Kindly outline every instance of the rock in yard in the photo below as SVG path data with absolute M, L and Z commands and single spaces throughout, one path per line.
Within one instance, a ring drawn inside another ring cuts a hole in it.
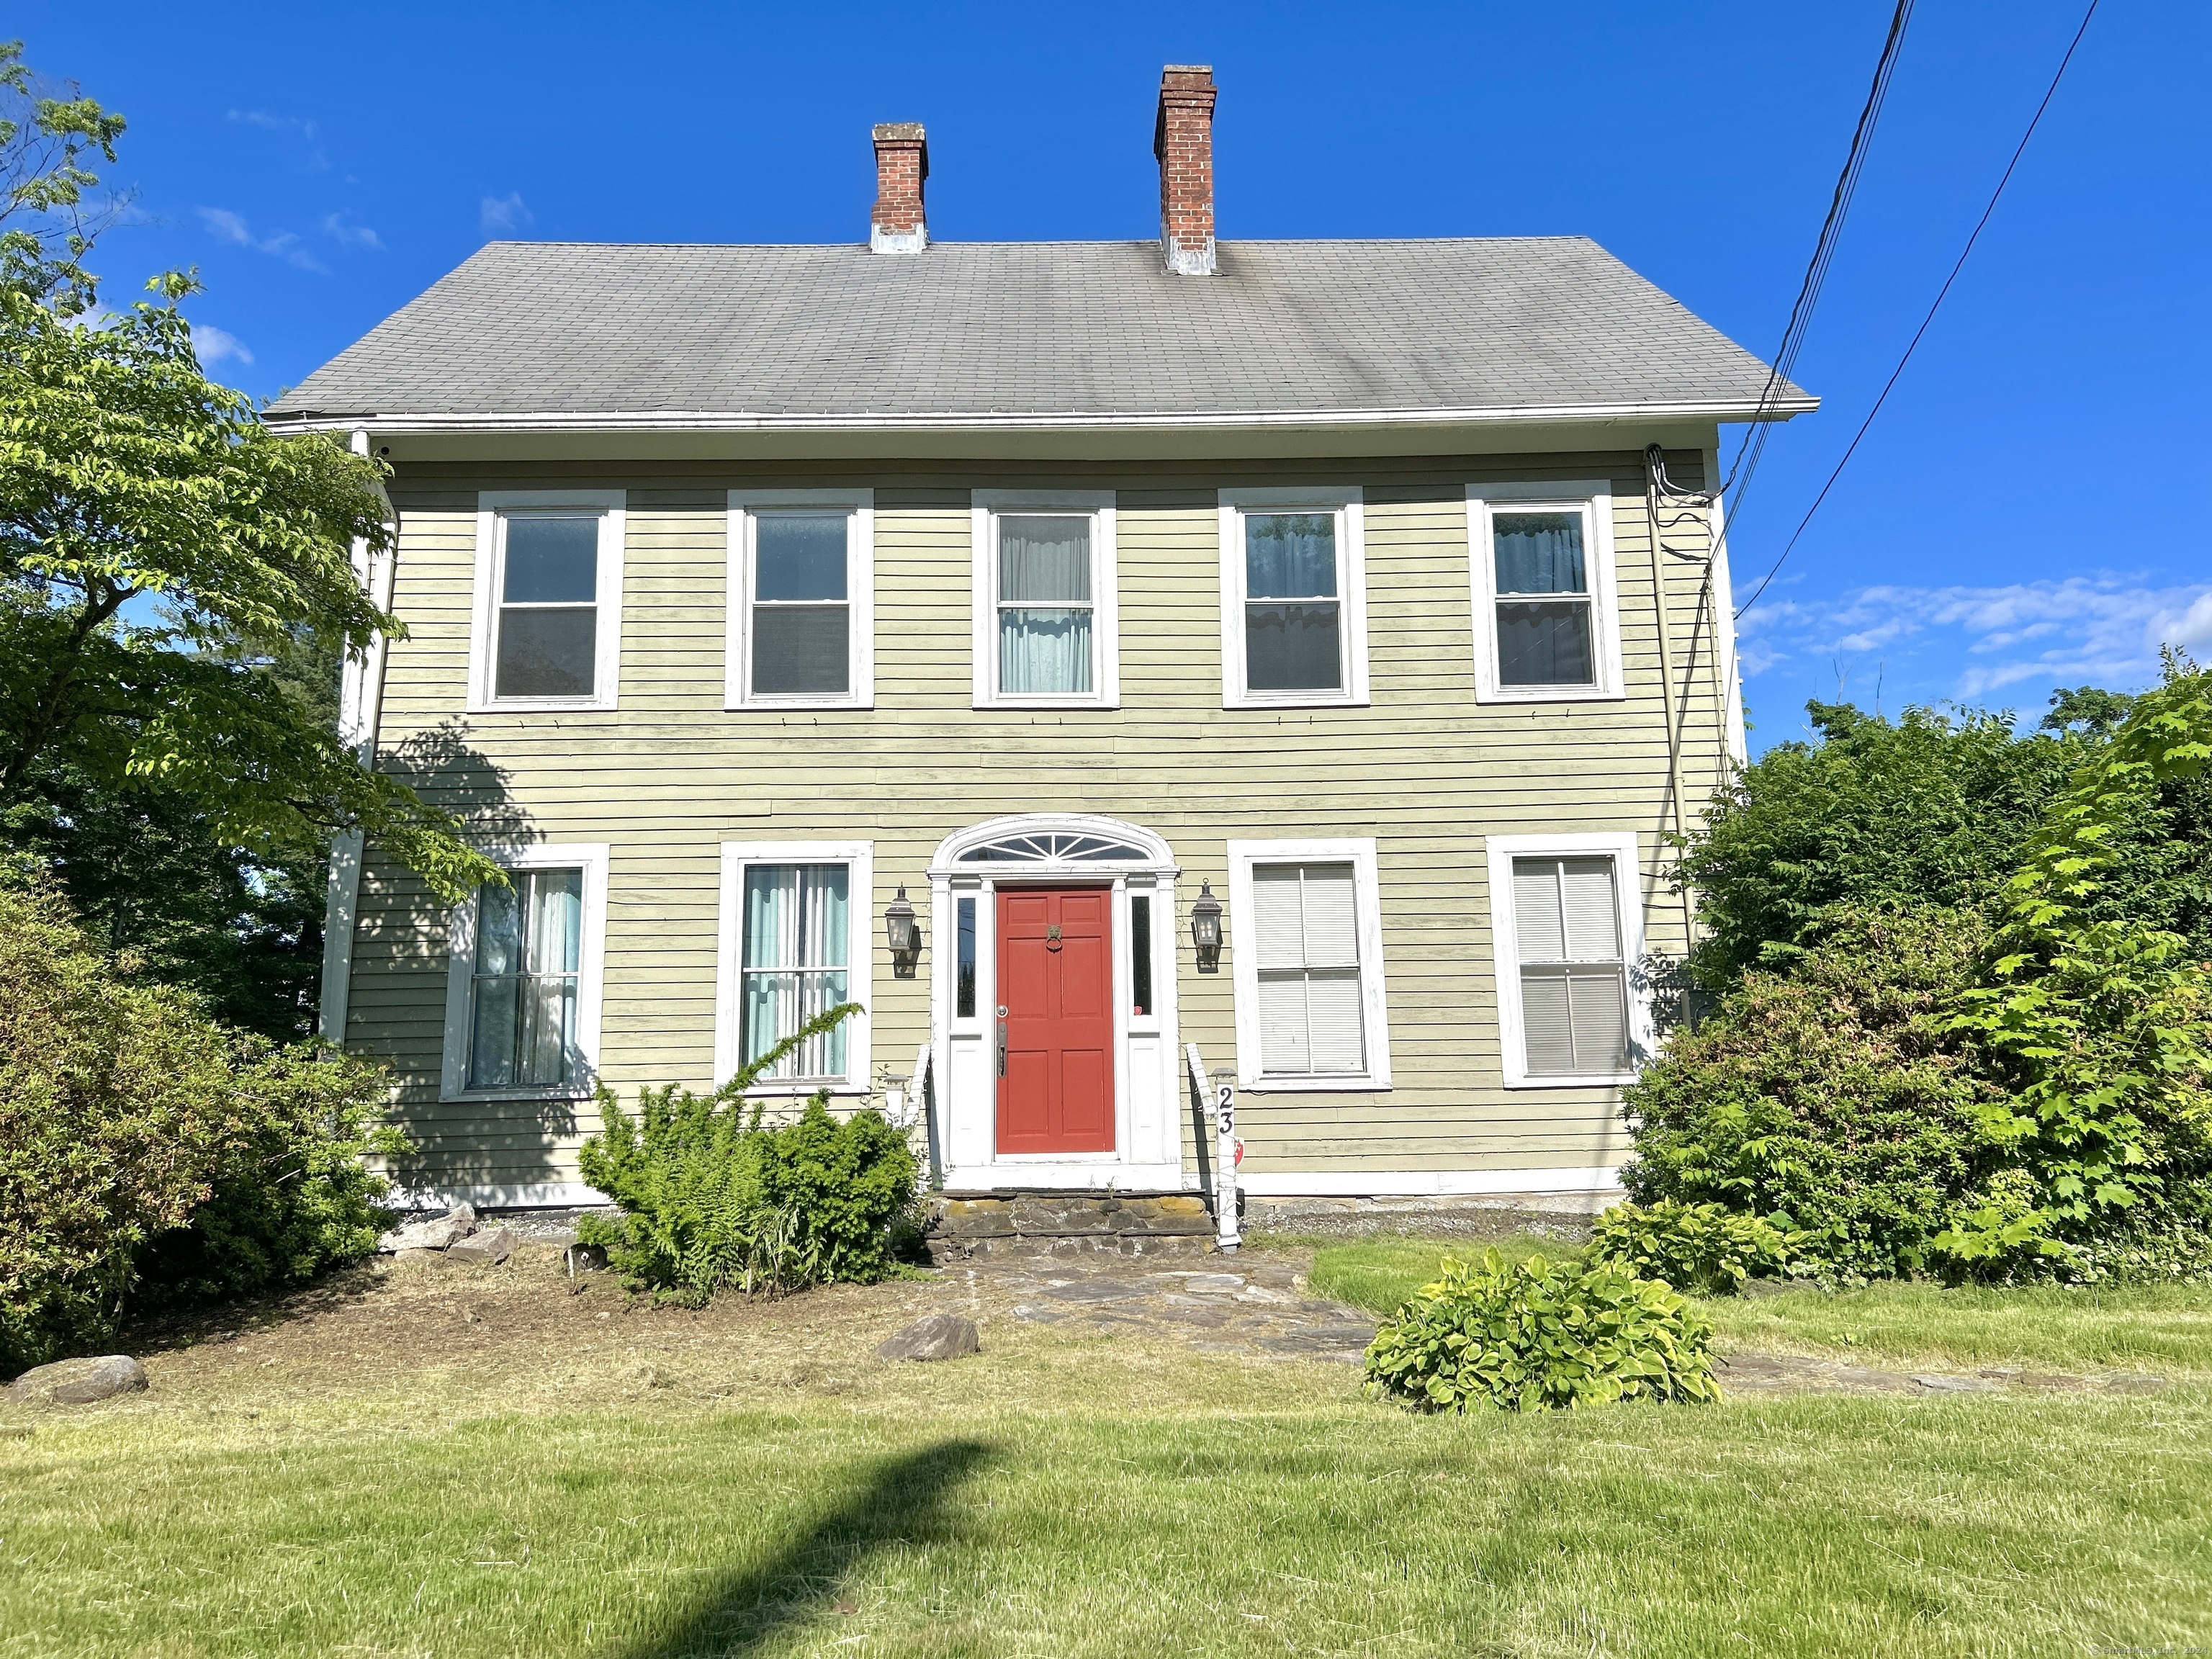
M 37 1367 L 17 1376 L 9 1390 L 10 1403 L 20 1405 L 58 1406 L 92 1403 L 125 1393 L 145 1390 L 149 1386 L 147 1373 L 137 1359 L 125 1356 L 115 1355 L 64 1360 Z
M 422 1249 L 442 1250 L 477 1231 L 477 1219 L 471 1206 L 464 1203 L 449 1211 L 445 1216 L 405 1224 L 380 1237 L 377 1247 L 380 1253 L 392 1254 L 404 1250 Z
M 475 1234 L 452 1245 L 446 1253 L 449 1260 L 495 1265 L 507 1260 L 512 1250 L 514 1237 L 504 1227 L 495 1227 Z
M 877 1357 L 892 1361 L 948 1359 L 977 1352 L 981 1349 L 977 1328 L 973 1321 L 953 1314 L 932 1314 L 895 1334 L 876 1348 Z

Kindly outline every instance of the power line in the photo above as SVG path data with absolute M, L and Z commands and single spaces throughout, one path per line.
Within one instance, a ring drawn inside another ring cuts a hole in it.
M 1744 497 L 1756 472 L 1773 422 L 1765 418 L 1784 389 L 1806 337 L 1866 160 L 1909 23 L 1915 0 L 1898 0 L 1880 58 L 1810 260 L 1753 414 L 1723 491 L 1741 483 L 1730 515 L 1740 519 Z
M 2027 146 L 2051 101 L 2101 0 L 2091 0 L 2084 16 L 1982 214 L 1941 289 L 1857 431 L 1770 571 L 1735 614 L 1739 619 L 1755 605 L 1785 562 L 1855 453 L 1928 330 L 1994 212 Z

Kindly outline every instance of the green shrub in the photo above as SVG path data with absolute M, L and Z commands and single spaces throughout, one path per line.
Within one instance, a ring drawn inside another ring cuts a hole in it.
M 815 1019 L 708 1096 L 672 1087 L 643 1091 L 635 1121 L 603 1091 L 604 1131 L 586 1140 L 579 1156 L 582 1175 L 620 1207 L 618 1218 L 582 1217 L 579 1241 L 602 1245 L 630 1285 L 662 1299 L 696 1306 L 724 1287 L 776 1294 L 817 1283 L 879 1279 L 890 1265 L 890 1229 L 914 1200 L 920 1170 L 906 1136 L 870 1108 L 840 1121 L 828 1112 L 826 1091 L 816 1094 L 793 1124 L 763 1128 L 762 1107 L 744 1098 L 745 1089 L 786 1054 L 857 1010 L 847 1004 Z
M 299 1280 L 335 1259 L 373 1246 L 381 1183 L 359 1165 L 369 1110 L 382 1091 L 377 1074 L 361 1062 L 282 1050 L 210 1021 L 192 996 L 141 982 L 92 951 L 65 905 L 41 878 L 0 880 L 0 1370 L 11 1371 L 106 1340 L 121 1314 L 178 1291 L 258 1288 Z M 262 1258 L 140 1287 L 140 1262 L 167 1251 L 176 1233 L 198 1225 L 202 1241 L 266 1239 Z
M 1707 1350 L 1711 1328 L 1685 1298 L 1665 1284 L 1637 1277 L 1619 1261 L 1554 1263 L 1539 1254 L 1511 1264 L 1491 1249 L 1476 1265 L 1446 1260 L 1440 1279 L 1425 1286 L 1383 1325 L 1366 1352 L 1367 1389 L 1375 1397 L 1396 1398 L 1422 1410 L 1464 1412 L 1478 1403 L 1508 1410 L 1562 1408 L 1631 1399 L 1710 1403 L 1721 1398 Z
M 1680 1290 L 1705 1294 L 1737 1292 L 1748 1278 L 1775 1276 L 1785 1272 L 1790 1261 L 1790 1238 L 1781 1229 L 1757 1216 L 1734 1212 L 1717 1203 L 1690 1205 L 1663 1199 L 1647 1207 L 1627 1202 L 1611 1206 L 1597 1218 L 1594 1229 L 1592 1259 L 1617 1261 L 1639 1277 L 1661 1279 Z
M 1830 939 L 1800 957 L 1790 973 L 1754 971 L 1696 1031 L 1680 1031 L 1623 1096 L 1634 1150 L 1621 1178 L 1638 1203 L 1718 1204 L 1742 1215 L 1766 1217 L 1793 1233 L 1793 1253 L 1822 1273 L 1842 1277 L 1893 1277 L 1930 1264 L 1933 1240 L 1960 1215 L 2002 1200 L 2017 1134 L 1993 1051 L 1976 1033 L 1958 1030 L 1949 1011 L 1975 971 L 1989 932 L 1972 913 L 1923 911 L 1839 915 Z

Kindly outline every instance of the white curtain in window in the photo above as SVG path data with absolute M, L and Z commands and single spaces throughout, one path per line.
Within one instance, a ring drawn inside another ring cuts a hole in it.
M 575 1081 L 580 1071 L 574 1042 L 582 913 L 582 871 L 569 869 L 516 872 L 507 887 L 485 887 L 479 894 L 471 1038 L 470 1086 L 489 1088 L 563 1085 Z
M 1513 875 L 1527 1070 L 1530 1075 L 1602 1074 L 1625 1070 L 1628 1059 L 1627 1011 L 1613 867 L 1611 858 L 1516 858 Z
M 1009 695 L 1086 695 L 1092 690 L 1092 633 L 1090 520 L 1085 516 L 1006 515 L 998 520 L 1000 690 Z
M 746 868 L 743 946 L 742 1057 L 748 1063 L 821 1012 L 847 1000 L 850 874 L 846 865 L 754 866 Z M 811 1038 L 765 1075 L 778 1079 L 843 1079 L 846 1067 L 846 1025 L 841 1024 L 830 1033 Z
M 1272 1075 L 1358 1074 L 1365 1067 L 1355 891 L 1351 864 L 1256 865 L 1253 872 L 1253 946 L 1257 953 L 1262 1072 Z

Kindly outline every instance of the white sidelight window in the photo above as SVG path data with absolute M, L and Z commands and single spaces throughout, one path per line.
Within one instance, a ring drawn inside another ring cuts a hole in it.
M 449 915 L 449 977 L 441 1095 L 446 1099 L 571 1097 L 590 1093 L 595 1080 L 603 967 L 607 848 L 591 846 L 537 846 L 500 859 L 510 874 L 507 884 L 484 886 Z
M 729 496 L 726 708 L 867 708 L 872 702 L 872 494 L 870 490 L 775 492 L 731 491 Z
M 1612 1083 L 1629 1079 L 1650 1047 L 1649 1018 L 1637 979 L 1642 951 L 1635 838 L 1623 837 L 1492 837 L 1488 849 L 1504 1066 L 1508 1084 L 1531 1086 L 1571 1083 Z
M 1471 587 L 1475 614 L 1477 701 L 1493 702 L 1613 699 L 1623 696 L 1611 521 L 1610 484 L 1601 480 L 1562 483 L 1468 486 Z
M 1116 706 L 1118 681 L 1114 503 L 1110 492 L 975 491 L 973 496 L 975 615 L 975 702 L 977 707 Z
M 624 491 L 480 492 L 469 708 L 471 711 L 606 709 L 615 708 L 619 665 Z
M 1224 706 L 1360 704 L 1367 701 L 1364 529 L 1361 491 L 1349 487 L 1322 493 L 1273 489 L 1221 491 Z
M 810 1021 L 842 1003 L 868 1003 L 872 854 L 867 846 L 810 843 L 725 843 L 723 849 L 721 945 L 717 1021 L 717 1083 L 768 1052 Z M 809 1040 L 762 1076 L 755 1090 L 768 1093 L 809 1092 L 818 1087 L 864 1093 L 868 1085 L 868 1022 L 865 1012 Z
M 1371 1090 L 1390 1086 L 1374 842 L 1230 842 L 1233 976 L 1237 998 L 1239 1075 L 1247 1087 Z

